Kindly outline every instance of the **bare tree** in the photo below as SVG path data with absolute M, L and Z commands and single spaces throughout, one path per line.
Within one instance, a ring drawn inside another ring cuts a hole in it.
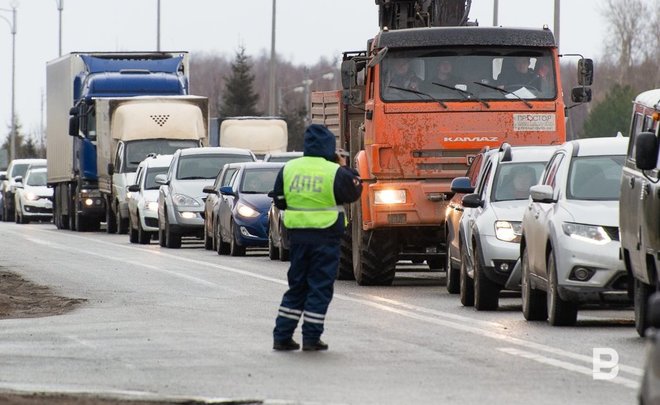
M 612 62 L 617 61 L 621 70 L 621 77 L 622 79 L 625 71 L 630 68 L 646 54 L 646 45 L 645 40 L 649 22 L 640 17 L 650 15 L 649 8 L 644 0 L 606 0 L 602 13 L 608 22 L 609 31 L 612 35 L 607 41 L 608 49 L 614 50 L 613 54 L 607 55 L 613 59 Z

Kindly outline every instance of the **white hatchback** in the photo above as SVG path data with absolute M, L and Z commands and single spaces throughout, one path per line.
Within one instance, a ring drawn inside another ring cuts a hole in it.
M 25 224 L 33 220 L 46 221 L 50 221 L 53 213 L 53 207 L 52 203 L 53 189 L 47 187 L 47 168 L 38 166 L 28 168 L 24 176 L 18 176 L 14 178 L 15 184 L 15 206 L 15 222 Z
M 127 200 L 129 215 L 129 239 L 131 243 L 149 244 L 151 238 L 157 234 L 158 230 L 158 205 L 159 185 L 155 181 L 156 175 L 167 173 L 170 163 L 172 159 L 172 155 L 155 155 L 148 157 L 141 162 L 137 168 L 135 184 L 128 186 Z
M 521 246 L 523 314 L 527 320 L 549 320 L 550 325 L 573 325 L 576 321 L 579 304 L 608 302 L 629 304 L 630 300 L 627 291 L 629 279 L 619 253 L 620 247 L 618 226 L 619 184 L 629 139 L 621 137 L 607 137 L 576 140 L 567 142 L 558 149 L 547 164 L 539 184 L 530 188 L 531 200 L 523 216 Z

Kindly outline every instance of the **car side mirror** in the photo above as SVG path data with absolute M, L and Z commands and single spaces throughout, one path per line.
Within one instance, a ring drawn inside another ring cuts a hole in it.
M 660 293 L 656 292 L 650 298 L 648 302 L 648 317 L 649 325 L 654 328 L 660 329 Z
M 231 186 L 224 186 L 220 188 L 220 192 L 222 195 L 235 196 L 236 196 L 236 194 L 233 190 Z
M 469 177 L 458 177 L 453 179 L 451 183 L 450 188 L 452 192 L 457 193 L 469 194 L 474 192 L 474 187 L 472 187 Z
M 0 177 L 0 181 L 4 181 L 8 180 L 7 176 L 5 174 L 1 174 Z
M 587 87 L 574 87 L 571 92 L 571 100 L 576 103 L 586 103 L 592 101 L 592 90 Z
M 634 140 L 635 144 L 635 162 L 638 169 L 643 170 L 651 170 L 656 168 L 658 159 L 658 140 L 653 132 L 643 132 L 636 135 Z
M 155 183 L 162 185 L 167 185 L 168 183 L 167 179 L 167 175 L 163 174 L 157 174 L 154 179 Z
M 466 194 L 462 199 L 462 203 L 464 207 L 469 208 L 476 208 L 483 207 L 484 202 L 483 201 L 478 194 Z
M 209 194 L 213 194 L 217 195 L 218 193 L 218 191 L 212 186 L 206 186 L 203 188 L 203 192 Z
M 551 203 L 555 202 L 554 195 L 554 191 L 552 186 L 546 185 L 535 185 L 530 188 L 530 195 L 533 202 L 542 203 Z
M 13 179 L 15 183 L 22 183 L 23 181 L 23 177 L 21 176 L 15 176 L 17 177 L 13 177 L 15 178 Z
M 130 192 L 139 192 L 140 190 L 140 186 L 138 184 L 128 185 L 127 190 Z

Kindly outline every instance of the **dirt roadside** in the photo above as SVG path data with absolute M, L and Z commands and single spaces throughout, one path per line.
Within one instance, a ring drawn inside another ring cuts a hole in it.
M 60 315 L 70 311 L 85 303 L 85 299 L 63 297 L 56 294 L 49 287 L 36 284 L 23 278 L 19 275 L 0 268 L 0 329 L 3 319 L 30 318 Z M 132 405 L 194 404 L 205 404 L 214 402 L 202 402 L 192 400 L 170 401 L 136 400 L 98 397 L 92 394 L 82 394 L 24 393 L 0 392 L 0 404 L 5 405 Z M 255 404 L 261 402 L 215 402 L 225 404 Z

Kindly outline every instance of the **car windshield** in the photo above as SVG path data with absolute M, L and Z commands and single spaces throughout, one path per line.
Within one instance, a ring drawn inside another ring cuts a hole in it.
M 523 200 L 528 199 L 530 186 L 537 184 L 546 162 L 513 162 L 511 163 L 501 163 L 498 168 L 494 180 L 493 197 L 492 201 Z
M 215 179 L 225 164 L 254 161 L 251 155 L 233 155 L 211 154 L 195 154 L 193 155 L 183 156 L 179 159 L 176 178 L 180 180 L 209 179 Z
M 116 168 L 126 172 L 135 172 L 140 162 L 146 158 L 148 154 L 169 155 L 174 154 L 177 150 L 199 146 L 199 142 L 195 140 L 182 140 L 160 139 L 132 141 L 126 143 L 125 150 L 126 162 L 123 168 Z
M 147 190 L 159 189 L 160 184 L 156 183 L 155 180 L 156 175 L 161 174 L 166 174 L 168 170 L 168 167 L 152 167 L 147 169 L 144 188 Z
M 508 47 L 504 48 L 484 47 L 447 48 L 404 50 L 390 49 L 382 63 L 381 82 L 381 96 L 384 101 L 418 101 L 450 100 L 454 101 L 488 100 L 555 99 L 557 94 L 555 73 L 550 49 Z
M 252 194 L 265 194 L 273 190 L 275 180 L 280 169 L 280 167 L 273 167 L 275 168 L 246 169 L 243 175 L 240 192 Z
M 41 170 L 39 171 L 30 171 L 27 175 L 26 184 L 30 186 L 46 186 L 47 182 L 47 176 L 45 170 Z
M 615 155 L 611 156 L 599 156 L 577 157 L 572 160 L 569 172 L 567 188 L 567 199 L 606 201 L 619 200 L 620 194 L 620 184 L 623 166 L 625 158 L 623 155 Z

